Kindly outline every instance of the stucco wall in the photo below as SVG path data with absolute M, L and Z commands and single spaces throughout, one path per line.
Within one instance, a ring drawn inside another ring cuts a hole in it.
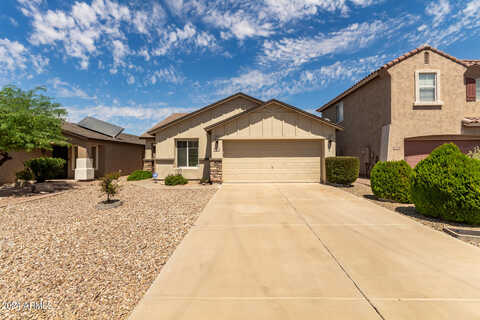
M 392 80 L 392 123 L 390 128 L 388 158 L 390 160 L 397 160 L 404 159 L 404 139 L 413 137 L 435 135 L 473 134 L 478 133 L 475 129 L 471 130 L 462 128 L 461 120 L 465 117 L 480 116 L 480 102 L 466 102 L 466 88 L 464 80 L 465 67 L 449 59 L 430 51 L 430 64 L 425 65 L 423 52 L 405 60 L 388 70 Z M 440 89 L 439 96 L 444 105 L 438 106 L 414 106 L 415 96 L 415 72 L 423 69 L 430 70 L 438 70 L 440 74 L 439 81 Z
M 344 107 L 344 121 L 338 124 L 345 128 L 345 131 L 337 131 L 337 155 L 352 156 L 360 157 L 360 171 L 362 175 L 366 174 L 367 168 L 367 163 L 371 162 L 370 158 L 379 159 L 381 153 L 382 127 L 390 123 L 390 113 L 389 109 L 390 93 L 390 83 L 388 74 L 383 73 L 378 77 L 368 83 L 342 100 Z M 322 112 L 322 117 L 330 119 L 334 121 L 336 118 L 336 108 L 333 106 Z
M 51 156 L 51 152 L 47 151 L 43 152 L 39 150 L 34 151 L 30 152 L 19 151 L 21 152 L 10 152 L 9 155 L 13 158 L 3 164 L 0 168 L 0 185 L 8 183 L 14 182 L 16 177 L 15 173 L 24 169 L 24 164 L 23 166 L 24 161 L 34 158 L 47 156 Z
M 195 179 L 208 178 L 209 175 L 208 166 L 209 161 L 207 159 L 211 156 L 210 139 L 204 128 L 210 125 L 239 113 L 257 105 L 254 101 L 240 97 L 237 97 L 213 108 L 202 112 L 193 117 L 158 132 L 155 136 L 156 142 L 155 171 L 160 179 L 165 178 L 168 174 L 172 174 L 180 171 L 188 179 Z M 198 139 L 199 143 L 199 164 L 197 168 L 177 169 L 176 162 L 176 152 L 175 141 L 178 139 Z

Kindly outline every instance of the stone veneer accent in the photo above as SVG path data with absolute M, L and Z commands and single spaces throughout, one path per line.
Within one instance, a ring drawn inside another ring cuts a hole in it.
M 144 160 L 143 165 L 143 169 L 144 171 L 148 171 L 153 172 L 153 160 Z
M 221 183 L 222 181 L 222 160 L 210 160 L 210 181 L 214 183 Z

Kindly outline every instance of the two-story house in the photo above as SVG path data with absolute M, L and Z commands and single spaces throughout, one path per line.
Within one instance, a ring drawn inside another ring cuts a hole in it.
M 381 67 L 318 109 L 321 115 L 346 129 L 337 133 L 337 155 L 359 156 L 361 164 L 361 174 L 368 174 L 376 161 L 397 160 L 405 159 L 410 165 L 414 166 L 438 146 L 447 142 L 455 142 L 463 152 L 467 152 L 480 145 L 480 60 L 462 60 L 451 56 L 435 48 L 426 45 L 405 54 Z

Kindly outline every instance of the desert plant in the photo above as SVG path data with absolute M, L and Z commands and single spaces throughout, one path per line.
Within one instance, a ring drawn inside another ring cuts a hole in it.
M 476 147 L 468 152 L 467 155 L 468 156 L 473 159 L 480 160 L 480 146 L 476 146 Z
M 127 181 L 136 181 L 141 180 L 148 179 L 152 178 L 152 172 L 148 171 L 141 170 L 137 170 L 133 172 L 127 177 Z
M 425 215 L 452 221 L 461 222 L 465 222 L 471 224 L 480 224 L 480 161 L 470 158 L 462 153 L 456 145 L 449 143 L 436 148 L 427 158 L 418 163 L 414 170 L 411 185 L 411 196 L 418 212 Z
M 29 168 L 25 168 L 24 170 L 20 171 L 15 174 L 16 175 L 16 179 L 19 180 L 29 181 L 34 179 L 34 176 L 32 172 Z
M 338 157 L 326 157 L 326 174 L 328 182 L 333 183 L 345 185 L 349 185 L 355 181 L 356 181 L 359 175 L 359 169 L 360 163 L 357 157 L 340 156 Z
M 101 188 L 101 192 L 107 196 L 107 203 L 111 202 L 111 197 L 115 196 L 119 191 L 120 187 L 118 183 L 118 180 L 120 176 L 120 172 L 115 172 L 107 174 L 105 176 L 101 178 L 100 184 Z
M 413 170 L 407 162 L 403 160 L 399 161 L 394 161 L 378 162 L 373 168 L 370 175 L 372 192 L 379 198 L 393 200 L 402 203 L 410 203 L 410 179 L 413 174 Z
M 185 178 L 180 174 L 174 174 L 176 175 L 170 174 L 165 179 L 165 185 L 171 185 L 169 186 L 179 185 L 183 185 L 188 183 L 188 180 Z
M 40 158 L 35 158 L 28 160 L 24 162 L 24 166 L 31 171 L 34 177 L 37 182 L 43 182 L 48 179 L 52 179 L 56 177 L 62 171 L 64 166 L 66 162 L 64 159 L 59 158 L 43 157 L 38 157 Z

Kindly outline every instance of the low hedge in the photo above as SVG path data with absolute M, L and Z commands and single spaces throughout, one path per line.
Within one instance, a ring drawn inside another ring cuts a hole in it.
M 53 179 L 61 173 L 66 162 L 64 159 L 59 158 L 43 157 L 35 158 L 25 161 L 24 164 L 25 168 L 30 170 L 34 177 L 37 182 L 43 182 L 49 179 Z
M 34 180 L 34 176 L 30 169 L 28 168 L 25 169 L 21 171 L 15 173 L 17 181 L 18 180 L 22 180 L 27 181 Z
M 437 148 L 425 159 L 419 162 L 415 168 L 412 179 L 411 188 L 412 199 L 418 212 L 422 214 L 451 221 L 468 223 L 469 224 L 480 224 L 480 160 L 470 158 L 462 153 L 456 145 L 451 144 L 445 144 Z
M 127 181 L 135 181 L 148 179 L 152 178 L 152 172 L 148 171 L 141 170 L 137 170 L 133 172 L 127 177 Z
M 399 161 L 395 161 L 377 162 L 373 168 L 370 175 L 370 180 L 372 192 L 379 198 L 393 200 L 402 203 L 410 203 L 411 199 L 410 192 L 410 180 L 413 174 L 413 170 L 407 162 L 403 160 Z
M 169 186 L 180 185 L 184 185 L 188 183 L 188 182 L 189 181 L 180 174 L 175 174 L 177 175 L 170 174 L 172 175 L 168 175 L 165 179 L 165 185 L 171 185 Z
M 326 157 L 326 171 L 327 181 L 331 183 L 341 184 L 345 185 L 349 185 L 355 181 L 356 181 L 359 175 L 359 169 L 360 165 L 359 158 L 356 157 L 341 156 L 337 157 Z

